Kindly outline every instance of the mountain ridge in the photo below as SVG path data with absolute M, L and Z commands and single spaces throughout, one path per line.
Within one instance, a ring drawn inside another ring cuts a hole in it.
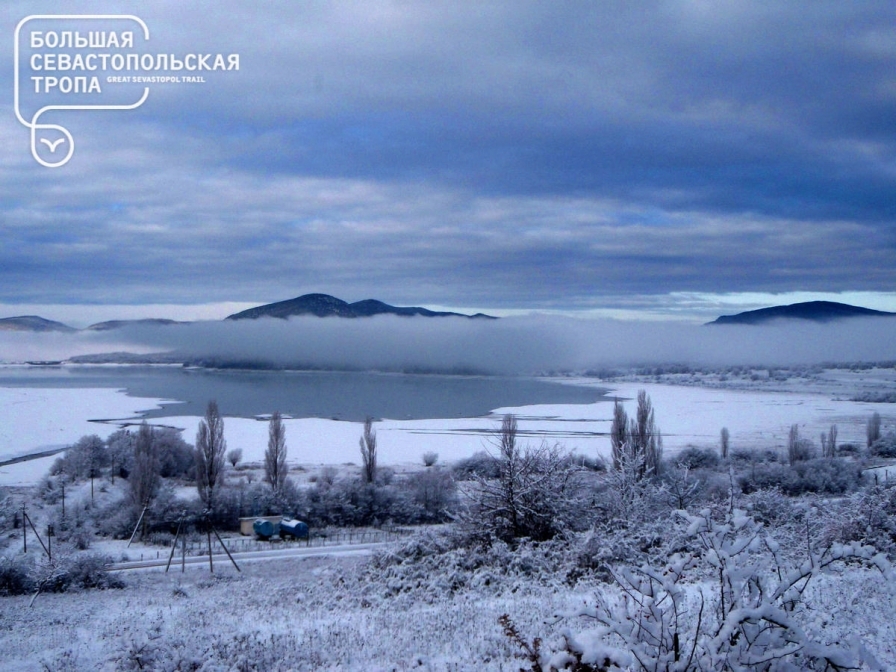
M 775 306 L 728 315 L 721 316 L 706 325 L 729 324 L 745 324 L 752 325 L 761 324 L 778 319 L 795 319 L 823 323 L 858 317 L 896 317 L 896 313 L 875 310 L 838 302 L 824 301 L 811 301 L 779 306 Z
M 33 315 L 27 315 L 25 316 L 20 316 L 0 318 L 0 331 L 17 331 L 40 332 L 59 332 L 70 333 L 78 330 L 59 322 Z
M 287 319 L 294 316 L 311 315 L 319 317 L 334 317 L 353 318 L 370 317 L 375 315 L 388 314 L 409 317 L 415 316 L 430 317 L 463 317 L 469 319 L 499 319 L 482 313 L 472 315 L 443 311 L 434 311 L 417 306 L 407 307 L 394 306 L 375 299 L 367 299 L 350 303 L 327 294 L 311 293 L 294 298 L 251 308 L 228 316 L 225 320 L 257 319 L 263 317 L 272 317 L 280 319 Z

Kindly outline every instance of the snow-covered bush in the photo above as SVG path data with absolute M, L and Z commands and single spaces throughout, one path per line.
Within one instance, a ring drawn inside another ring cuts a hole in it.
M 668 512 L 643 520 L 623 521 L 618 519 L 598 522 L 581 540 L 574 550 L 577 567 L 590 573 L 599 580 L 610 583 L 613 579 L 612 567 L 625 564 L 663 563 L 673 552 L 679 552 L 688 547 L 683 525 Z
M 574 564 L 574 543 L 567 539 L 557 539 L 546 542 L 534 542 L 527 539 L 519 540 L 512 546 L 496 539 L 486 542 L 479 538 L 468 536 L 462 528 L 456 531 L 422 532 L 396 548 L 377 553 L 363 570 L 360 578 L 365 590 L 381 591 L 378 598 L 404 596 L 409 599 L 430 602 L 448 595 L 468 591 L 484 594 L 514 593 L 534 581 L 540 586 L 574 583 L 581 576 Z
M 52 475 L 64 474 L 71 479 L 83 479 L 98 476 L 101 469 L 109 465 L 110 461 L 110 456 L 105 442 L 98 435 L 84 435 L 77 442 L 67 448 L 63 455 L 56 460 L 51 468 Z
M 54 554 L 53 561 L 41 560 L 36 562 L 32 559 L 20 557 L 14 558 L 0 558 L 0 595 L 5 596 L 32 593 L 38 590 L 42 592 L 65 592 L 89 589 L 123 588 L 125 584 L 119 576 L 107 572 L 105 566 L 110 559 L 101 555 L 86 553 L 63 554 Z
M 738 478 L 738 483 L 742 491 L 747 494 L 764 489 L 778 489 L 788 495 L 795 496 L 807 493 L 842 494 L 855 490 L 860 483 L 861 473 L 859 465 L 852 461 L 841 459 L 822 459 L 795 462 L 793 466 L 775 463 L 764 463 L 756 465 L 741 474 Z
M 796 463 L 793 468 L 796 472 L 799 478 L 796 485 L 796 490 L 787 494 L 801 494 L 807 492 L 829 494 L 842 494 L 850 492 L 857 488 L 861 479 L 861 470 L 859 465 L 851 460 L 823 458 Z
M 711 469 L 717 467 L 720 461 L 719 455 L 714 449 L 710 448 L 703 449 L 691 446 L 684 449 L 676 455 L 668 460 L 672 466 L 681 466 L 690 469 L 704 468 Z
M 829 512 L 823 533 L 826 540 L 831 543 L 846 543 L 857 542 L 871 545 L 886 553 L 891 560 L 896 558 L 896 486 L 871 486 L 854 494 Z
M 100 554 L 88 553 L 79 553 L 62 558 L 56 562 L 52 572 L 43 588 L 43 592 L 63 592 L 90 589 L 119 589 L 125 586 L 124 582 L 118 575 L 106 571 L 106 564 L 111 563 L 111 558 Z
M 543 443 L 538 447 L 522 447 L 516 442 L 517 425 L 513 415 L 506 415 L 496 441 L 499 474 L 497 478 L 475 477 L 475 486 L 466 490 L 470 500 L 470 511 L 465 523 L 481 534 L 510 542 L 516 539 L 529 538 L 538 541 L 549 540 L 562 531 L 577 526 L 582 527 L 581 481 L 578 477 L 581 470 L 567 459 L 567 454 L 558 447 Z
M 97 532 L 102 536 L 120 539 L 129 537 L 133 531 L 139 517 L 139 513 L 123 496 L 109 501 L 95 509 L 94 516 Z
M 479 451 L 471 456 L 454 462 L 453 469 L 458 480 L 469 480 L 474 477 L 487 478 L 497 478 L 500 473 L 500 467 L 497 459 L 484 451 Z
M 27 559 L 20 556 L 15 558 L 7 557 L 0 558 L 0 596 L 20 595 L 33 592 L 35 588 L 32 563 Z
M 875 440 L 872 444 L 870 448 L 871 453 L 880 457 L 892 458 L 896 456 L 896 433 L 892 432 L 888 432 L 887 434 Z
M 810 613 L 802 599 L 809 583 L 836 564 L 860 562 L 880 570 L 886 577 L 892 577 L 892 569 L 884 557 L 867 546 L 834 544 L 820 549 L 810 545 L 802 562 L 791 566 L 782 556 L 778 542 L 742 511 L 733 510 L 719 523 L 707 510 L 695 515 L 679 512 L 688 525 L 688 533 L 698 544 L 697 552 L 678 554 L 658 568 L 645 565 L 638 569 L 622 566 L 613 572 L 619 591 L 602 591 L 593 602 L 564 617 L 589 619 L 596 626 L 578 634 L 567 628 L 555 653 L 541 653 L 539 661 L 542 670 L 634 670 L 676 672 L 703 670 L 831 670 L 858 669 L 863 665 L 881 669 L 858 642 L 831 642 L 810 627 Z
M 410 494 L 410 498 L 416 510 L 411 513 L 414 523 L 433 523 L 444 522 L 451 519 L 453 513 L 457 508 L 457 488 L 452 473 L 448 470 L 436 467 L 431 468 L 411 474 L 407 479 L 407 488 Z
M 754 464 L 764 462 L 777 462 L 781 461 L 781 456 L 777 451 L 771 450 L 760 450 L 740 449 L 738 450 L 732 450 L 730 454 L 730 459 L 733 463 L 742 465 L 747 464 Z

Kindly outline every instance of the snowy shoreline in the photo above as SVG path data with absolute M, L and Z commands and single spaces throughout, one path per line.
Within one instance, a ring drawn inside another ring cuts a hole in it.
M 729 428 L 732 448 L 782 450 L 791 424 L 798 424 L 802 435 L 813 440 L 835 423 L 842 443 L 864 442 L 865 422 L 872 412 L 880 412 L 886 426 L 896 420 L 895 405 L 831 398 L 841 390 L 832 385 L 825 395 L 817 384 L 808 391 L 765 391 L 757 384 L 753 390 L 701 385 L 699 380 L 680 385 L 636 380 L 608 381 L 595 378 L 565 379 L 570 384 L 612 388 L 611 396 L 617 396 L 628 406 L 639 390 L 644 389 L 652 399 L 667 454 L 673 454 L 688 446 L 717 447 L 721 427 Z M 491 436 L 505 412 L 517 415 L 523 441 L 557 443 L 578 454 L 607 456 L 609 449 L 608 432 L 613 405 L 601 400 L 591 404 L 557 404 L 499 408 L 482 417 L 415 420 L 383 419 L 375 424 L 380 441 L 382 463 L 398 466 L 420 464 L 422 453 L 436 451 L 443 462 L 450 462 L 489 448 Z M 123 425 L 141 422 L 140 412 L 158 408 L 172 400 L 128 397 L 121 389 L 0 388 L 0 462 L 69 445 L 85 434 L 96 434 L 104 438 Z M 285 419 L 290 466 L 358 463 L 357 445 L 360 423 L 316 418 Z M 225 434 L 229 447 L 242 449 L 245 463 L 261 462 L 267 439 L 267 423 L 263 420 L 226 417 Z M 56 456 L 46 456 L 0 467 L 0 485 L 29 485 L 37 482 L 47 471 Z M 151 424 L 178 427 L 191 443 L 200 417 L 174 415 L 153 420 Z

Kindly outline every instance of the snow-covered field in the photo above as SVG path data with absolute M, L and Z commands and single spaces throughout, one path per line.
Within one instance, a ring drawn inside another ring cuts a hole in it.
M 508 558 L 506 568 L 470 565 L 466 568 L 422 569 L 417 577 L 365 568 L 364 559 L 343 557 L 290 559 L 267 563 L 244 563 L 240 574 L 227 564 L 216 567 L 214 576 L 201 566 L 166 574 L 160 571 L 128 573 L 124 589 L 39 595 L 32 605 L 30 596 L 0 598 L 0 670 L 7 672 L 90 670 L 345 670 L 368 672 L 392 670 L 469 671 L 513 671 L 529 669 L 516 645 L 503 634 L 498 618 L 508 613 L 526 642 L 540 636 L 547 651 L 561 647 L 564 627 L 578 633 L 594 626 L 585 618 L 556 619 L 593 603 L 596 594 L 613 589 L 590 578 L 571 583 L 563 572 L 542 569 L 543 557 L 523 551 Z M 815 636 L 836 645 L 861 639 L 881 666 L 886 671 L 896 666 L 896 589 L 874 570 L 851 569 L 819 578 L 807 593 L 809 625 Z
M 721 427 L 729 428 L 732 448 L 783 449 L 790 426 L 798 423 L 802 436 L 815 440 L 834 423 L 838 425 L 840 443 L 864 442 L 865 424 L 872 412 L 879 411 L 886 427 L 896 421 L 894 404 L 849 401 L 818 392 L 770 392 L 760 389 L 736 390 L 638 382 L 610 383 L 631 414 L 638 390 L 644 389 L 651 396 L 667 454 L 673 454 L 687 446 L 717 446 Z M 585 405 L 542 405 L 496 409 L 488 416 L 468 419 L 384 420 L 376 423 L 381 464 L 400 465 L 420 464 L 424 452 L 437 451 L 442 462 L 451 462 L 490 447 L 489 438 L 505 412 L 517 414 L 522 438 L 531 443 L 556 442 L 584 456 L 608 455 L 612 403 L 602 402 Z M 131 398 L 121 392 L 105 389 L 84 390 L 0 388 L 0 462 L 30 453 L 71 444 L 84 434 L 108 435 L 122 423 L 139 421 L 138 411 L 157 407 L 164 400 Z M 358 423 L 312 418 L 286 419 L 289 461 L 292 466 L 359 463 L 358 440 L 362 430 Z M 262 420 L 226 418 L 225 435 L 229 448 L 242 448 L 244 462 L 261 462 L 267 442 L 267 423 Z M 0 466 L 0 485 L 24 485 L 35 482 L 45 474 L 54 457 Z M 200 417 L 173 416 L 153 423 L 181 428 L 186 441 L 193 442 Z M 608 383 L 582 379 L 574 383 L 606 387 Z M 95 419 L 118 421 L 102 423 Z

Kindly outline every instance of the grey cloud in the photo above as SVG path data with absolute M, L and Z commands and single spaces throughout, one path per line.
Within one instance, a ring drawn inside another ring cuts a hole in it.
M 213 75 L 199 87 L 155 87 L 145 107 L 125 113 L 72 113 L 68 118 L 80 144 L 72 165 L 58 172 L 38 168 L 27 154 L 27 134 L 6 106 L 0 122 L 0 236 L 0 301 L 183 302 L 277 300 L 311 290 L 405 302 L 489 307 L 584 308 L 601 306 L 602 297 L 682 292 L 890 290 L 894 282 L 896 187 L 890 166 L 894 154 L 892 77 L 896 56 L 891 47 L 892 4 L 818 2 L 810 5 L 631 3 L 618 2 L 556 6 L 542 3 L 489 3 L 459 9 L 456 3 L 251 3 L 231 1 L 208 6 L 176 2 L 83 4 L 78 11 L 137 12 L 151 25 L 153 49 L 240 52 L 241 72 Z M 0 11 L 7 34 L 25 13 L 55 10 L 49 4 L 13 2 Z M 0 84 L 10 88 L 11 55 L 0 54 Z

